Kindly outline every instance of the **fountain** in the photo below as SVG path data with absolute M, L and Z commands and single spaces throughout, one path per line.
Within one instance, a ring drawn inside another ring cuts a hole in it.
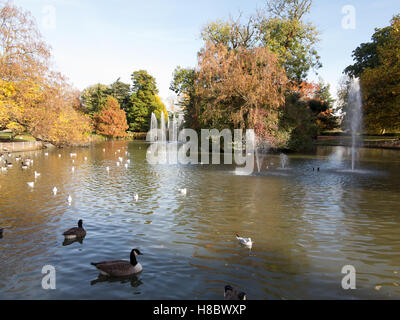
M 169 141 L 172 142 L 177 142 L 177 121 L 175 117 L 175 115 L 173 115 L 171 121 L 170 120 L 168 125 L 169 137 Z
M 158 122 L 156 117 L 154 113 L 153 112 L 151 116 L 150 133 L 150 142 L 155 142 L 159 139 L 157 139 L 158 135 Z
M 161 116 L 160 133 L 160 137 L 159 141 L 165 143 L 167 141 L 166 136 L 166 130 L 165 117 L 163 112 L 161 112 Z
M 285 154 L 283 153 L 280 155 L 281 169 L 286 169 L 286 167 L 288 163 L 288 156 Z
M 270 148 L 269 144 L 258 137 L 256 137 L 256 145 L 255 152 L 257 167 L 259 173 L 261 172 L 265 157 L 268 152 Z
M 362 109 L 361 92 L 360 83 L 358 78 L 352 78 L 348 98 L 348 108 L 350 115 L 350 120 L 352 136 L 352 147 L 351 151 L 352 161 L 352 171 L 355 172 L 355 164 L 358 157 L 358 150 L 360 146 L 360 140 L 358 134 L 361 128 L 362 122 Z

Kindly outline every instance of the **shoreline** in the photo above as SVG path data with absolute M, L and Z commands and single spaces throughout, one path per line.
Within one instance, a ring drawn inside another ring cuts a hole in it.
M 400 150 L 400 139 L 389 139 L 391 138 L 386 139 L 383 137 L 378 137 L 378 136 L 371 139 L 363 138 L 363 140 L 359 145 L 360 148 L 377 149 Z M 313 146 L 333 146 L 352 147 L 351 141 L 350 137 L 345 136 L 341 137 L 335 136 L 319 136 Z

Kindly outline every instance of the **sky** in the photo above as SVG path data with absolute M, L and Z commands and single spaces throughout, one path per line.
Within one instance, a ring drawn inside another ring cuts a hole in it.
M 134 71 L 144 69 L 156 78 L 161 97 L 164 101 L 173 94 L 169 89 L 174 69 L 178 66 L 187 67 L 195 67 L 197 62 L 197 53 L 204 43 L 200 37 L 201 28 L 208 23 L 217 19 L 225 19 L 242 12 L 246 17 L 265 7 L 265 0 L 96 0 L 13 0 L 16 5 L 30 11 L 35 18 L 44 39 L 52 48 L 54 68 L 64 74 L 74 86 L 81 90 L 96 83 L 110 84 L 119 78 L 124 82 L 131 83 L 131 75 Z M 393 15 L 400 13 L 400 0 L 314 0 L 312 9 L 306 20 L 312 22 L 321 33 L 318 48 L 323 66 L 317 74 L 311 73 L 309 79 L 315 81 L 321 78 L 330 84 L 332 96 L 336 96 L 338 84 L 344 69 L 352 63 L 351 53 L 359 44 L 370 40 L 375 28 L 388 26 Z M 354 9 L 354 14 L 345 10 L 347 5 Z

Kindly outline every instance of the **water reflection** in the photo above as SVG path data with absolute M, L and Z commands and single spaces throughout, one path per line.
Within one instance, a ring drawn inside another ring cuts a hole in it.
M 223 287 L 228 283 L 246 292 L 249 299 L 400 298 L 400 264 L 398 235 L 400 228 L 399 206 L 400 202 L 400 153 L 388 150 L 361 149 L 359 169 L 368 174 L 345 173 L 352 162 L 347 148 L 320 147 L 315 154 L 294 154 L 289 156 L 288 170 L 280 170 L 280 156 L 266 155 L 263 171 L 252 176 L 236 176 L 234 166 L 178 166 L 150 165 L 146 160 L 146 144 L 115 141 L 84 149 L 71 149 L 48 151 L 48 157 L 41 151 L 22 154 L 35 160 L 33 167 L 24 171 L 15 166 L 0 176 L 0 225 L 8 229 L 0 244 L 0 299 L 130 299 L 223 299 Z M 121 279 L 100 278 L 89 282 L 97 276 L 89 263 L 106 257 L 124 256 L 133 247 L 146 251 L 141 278 Z M 89 224 L 85 227 L 88 235 L 83 242 L 64 243 L 62 235 L 66 225 L 81 218 Z M 357 291 L 345 292 L 340 287 L 342 266 L 353 264 L 357 270 Z M 57 269 L 57 291 L 50 293 L 41 289 L 42 267 L 51 264 Z M 235 237 L 236 232 L 255 241 L 252 250 L 242 248 Z M 115 165 L 119 157 L 130 161 L 128 168 Z M 26 183 L 34 180 L 34 170 L 41 173 L 30 191 Z M 74 200 L 70 207 L 66 200 L 69 193 Z M 187 195 L 183 196 L 177 191 L 187 187 Z M 78 153 L 72 165 L 70 152 Z M 135 201 L 135 193 L 139 193 L 139 201 Z M 375 286 L 382 286 L 382 290 L 376 291 Z M 70 173 L 73 164 L 76 173 Z M 53 194 L 54 186 L 58 192 Z

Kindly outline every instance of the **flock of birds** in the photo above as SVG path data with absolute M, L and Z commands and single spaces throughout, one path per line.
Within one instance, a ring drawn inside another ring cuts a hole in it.
M 143 271 L 143 266 L 137 261 L 137 257 L 143 254 L 136 248 L 131 251 L 129 262 L 125 260 L 106 261 L 95 263 L 90 263 L 99 270 L 100 275 L 110 277 L 127 277 L 135 275 Z M 70 229 L 64 232 L 63 235 L 67 242 L 81 241 L 85 238 L 87 233 L 83 226 L 83 220 L 78 220 L 78 226 Z M 229 285 L 225 286 L 224 299 L 227 300 L 246 300 L 246 293 L 239 291 Z M 6 171 L 13 166 L 13 163 L 8 161 L 12 158 L 11 152 L 6 155 L 0 153 L 0 163 L 4 161 L 4 166 L 1 167 L 2 172 Z M 21 162 L 21 170 L 26 170 L 33 165 L 34 160 L 29 158 L 22 159 L 22 156 L 16 156 L 15 159 L 16 163 Z M 236 233 L 236 238 L 241 245 L 247 248 L 251 249 L 253 245 L 252 239 L 241 237 Z M 121 166 L 122 163 L 128 169 L 130 162 L 128 158 L 125 164 L 123 163 L 124 159 L 122 157 L 118 157 L 117 166 Z M 187 188 L 177 190 L 180 194 L 186 196 L 187 194 Z M 72 158 L 72 163 L 75 163 L 76 153 L 70 153 L 70 157 Z M 70 206 L 73 201 L 71 195 L 68 195 L 67 202 Z M 29 182 L 27 183 L 30 188 L 34 188 L 36 182 Z M 34 171 L 35 180 L 40 177 L 40 173 Z M 52 191 L 54 195 L 57 195 L 58 191 L 57 187 L 54 187 Z M 139 200 L 139 195 L 135 192 L 134 197 L 135 202 Z M 2 239 L 4 229 L 0 227 L 0 239 Z M 110 173 L 110 167 L 106 167 L 106 171 Z M 72 167 L 72 172 L 75 172 L 75 167 Z M 122 151 L 118 150 L 115 154 L 116 155 Z M 61 153 L 57 157 L 62 158 Z M 107 152 L 104 148 L 102 152 Z M 45 153 L 45 157 L 50 154 Z M 85 161 L 87 161 L 87 157 L 84 157 Z

